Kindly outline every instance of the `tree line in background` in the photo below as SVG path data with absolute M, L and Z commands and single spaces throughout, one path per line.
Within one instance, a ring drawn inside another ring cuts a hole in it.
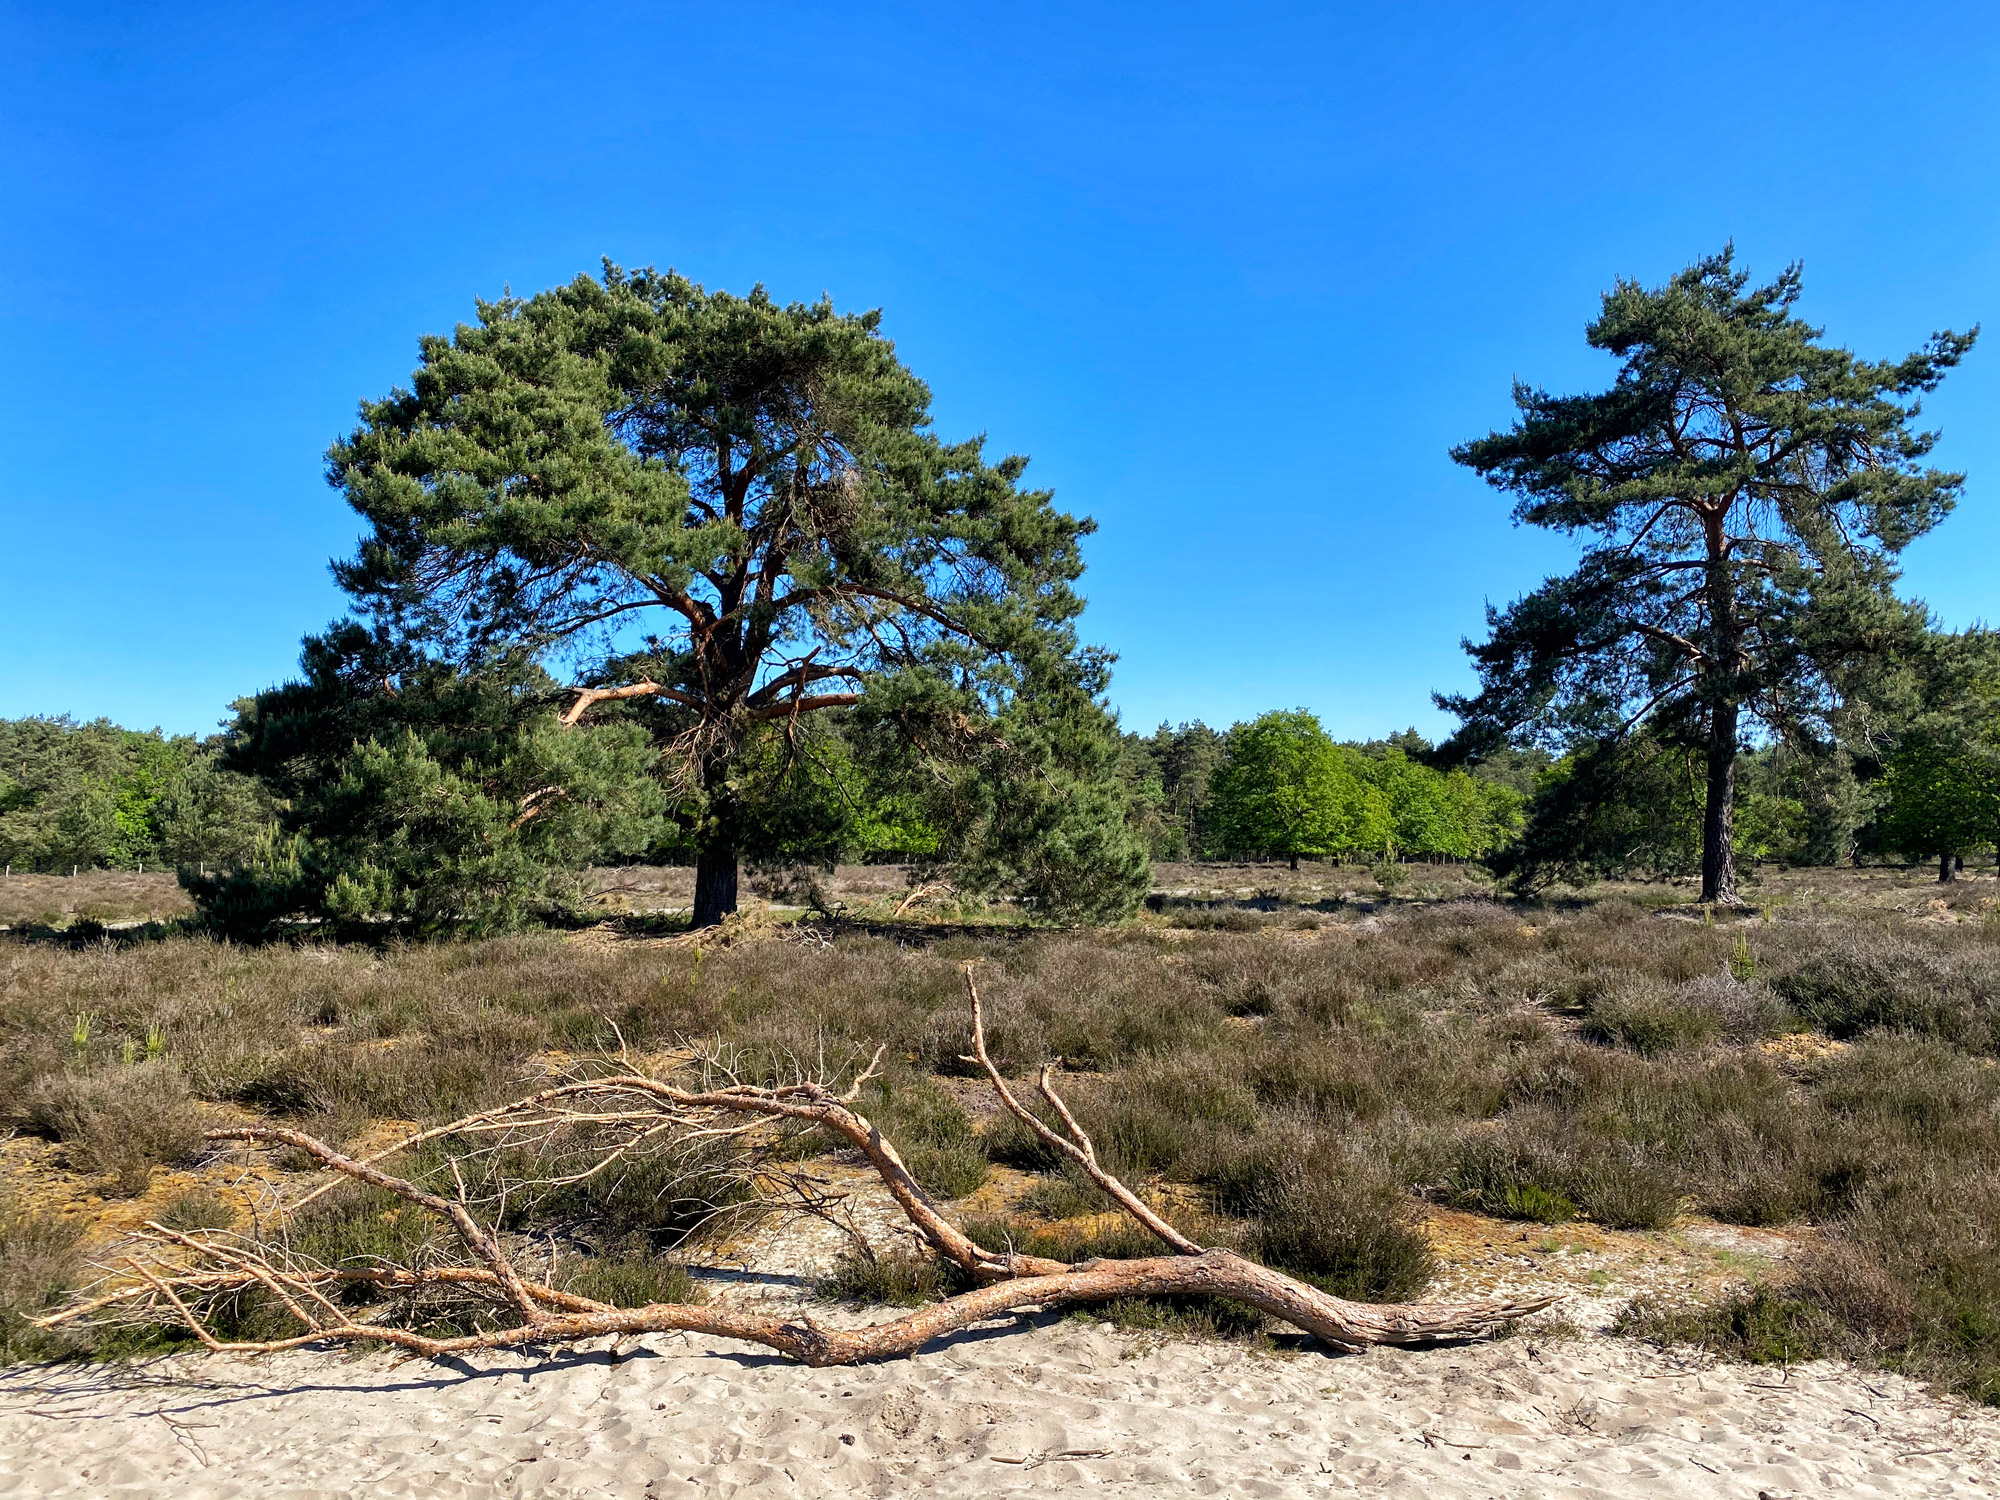
M 544 675 L 469 674 L 406 663 L 394 693 L 369 637 L 351 629 L 309 642 L 304 679 L 243 702 L 228 731 L 204 741 L 57 718 L 0 721 L 0 858 L 15 871 L 177 867 L 220 927 L 247 936 L 268 932 L 311 905 L 336 925 L 394 924 L 413 933 L 487 932 L 586 912 L 585 867 L 620 862 L 692 864 L 696 854 L 642 733 L 627 725 L 562 726 L 556 685 Z M 1308 711 L 1291 709 L 1218 730 L 1197 721 L 1122 736 L 1117 762 L 1125 820 L 1153 859 L 1477 860 L 1520 883 L 1684 876 L 1700 870 L 1706 790 L 1700 751 L 1648 733 L 1557 757 L 1533 748 L 1445 769 L 1449 752 L 1410 729 L 1372 742 L 1335 742 Z M 1733 853 L 1748 864 L 1822 865 L 1868 859 L 1934 859 L 1949 880 L 1965 854 L 2000 849 L 2000 633 L 1925 630 L 1919 617 L 1888 708 L 1878 708 L 1867 742 L 1808 751 L 1781 741 L 1738 753 Z M 756 868 L 892 860 L 938 876 L 959 873 L 944 832 L 909 791 L 873 762 L 852 715 L 829 715 L 801 739 L 771 729 L 741 759 L 744 857 Z M 968 889 L 1000 889 L 991 871 L 967 875 Z
M 70 869 L 229 866 L 246 861 L 272 818 L 271 801 L 255 780 L 222 768 L 220 741 L 123 729 L 103 720 L 80 724 L 64 717 L 0 721 L 0 864 L 17 871 L 66 872 Z
M 928 393 L 867 314 L 711 292 L 671 272 L 605 270 L 533 297 L 478 304 L 478 321 L 421 341 L 421 365 L 330 449 L 328 477 L 368 528 L 356 556 L 335 566 L 352 613 L 304 643 L 301 677 L 244 701 L 223 735 L 202 743 L 61 720 L 23 720 L 0 731 L 0 853 L 20 867 L 174 862 L 211 925 L 245 938 L 301 930 L 483 933 L 581 913 L 591 862 L 677 860 L 695 866 L 697 926 L 735 909 L 740 868 L 891 858 L 1058 921 L 1114 920 L 1137 907 L 1157 858 L 1478 859 L 1519 885 L 1700 871 L 1703 901 L 1737 901 L 1737 860 L 1830 863 L 1871 854 L 1934 857 L 1948 880 L 1965 852 L 2000 841 L 2000 646 L 1988 631 L 1944 632 L 1895 592 L 1897 556 L 1952 509 L 1964 476 L 1929 468 L 1919 402 L 1971 348 L 1976 333 L 1941 333 L 1903 360 L 1861 361 L 1797 317 L 1798 267 L 1756 287 L 1725 248 L 1655 288 L 1619 282 L 1586 337 L 1621 363 L 1609 390 L 1568 397 L 1517 384 L 1515 424 L 1452 455 L 1516 500 L 1515 519 L 1580 538 L 1579 566 L 1490 615 L 1473 695 L 1438 697 L 1462 727 L 1440 746 L 1411 733 L 1342 745 L 1303 709 L 1122 737 L 1105 703 L 1110 656 L 1078 640 L 1080 542 L 1094 527 L 1021 482 L 1027 462 L 931 432 Z

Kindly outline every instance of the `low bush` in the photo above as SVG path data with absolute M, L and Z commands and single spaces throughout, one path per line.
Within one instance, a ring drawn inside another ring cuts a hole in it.
M 624 1244 L 644 1238 L 653 1254 L 677 1249 L 724 1218 L 738 1224 L 761 1209 L 751 1187 L 724 1145 L 664 1147 L 628 1155 L 611 1167 L 537 1195 L 517 1198 L 506 1223 L 527 1233 L 557 1227 Z M 561 1142 L 560 1148 L 529 1161 L 488 1163 L 494 1171 L 505 1165 L 518 1178 L 574 1176 L 603 1158 L 603 1147 L 584 1135 Z
M 1675 1164 L 1623 1135 L 1614 1119 L 1592 1122 L 1544 1107 L 1527 1107 L 1504 1118 L 1498 1131 L 1469 1137 L 1462 1145 L 1450 1177 L 1450 1191 L 1457 1204 L 1501 1217 L 1556 1223 L 1580 1213 L 1610 1228 L 1653 1229 L 1669 1224 L 1679 1210 L 1682 1192 Z
M 948 1091 L 932 1080 L 913 1075 L 873 1080 L 856 1106 L 894 1143 L 919 1185 L 936 1198 L 957 1199 L 977 1190 L 987 1178 L 987 1152 L 975 1135 L 968 1113 Z
M 915 1307 L 969 1289 L 972 1284 L 960 1269 L 925 1251 L 895 1250 L 869 1256 L 853 1251 L 844 1254 L 828 1272 L 814 1281 L 814 1294 L 826 1300 L 868 1305 Z
M 24 1106 L 28 1122 L 65 1143 L 78 1170 L 111 1175 L 116 1192 L 129 1196 L 144 1192 L 154 1168 L 187 1160 L 203 1149 L 204 1114 L 192 1099 L 183 1073 L 172 1062 L 148 1062 L 91 1072 L 67 1072 L 43 1077 L 29 1090 Z
M 82 1265 L 78 1250 L 84 1231 L 82 1222 L 26 1207 L 9 1198 L 0 1198 L 0 1358 L 44 1358 L 70 1351 L 75 1341 L 30 1327 L 29 1320 L 53 1307 L 81 1277 Z
M 241 1216 L 234 1206 L 213 1192 L 197 1189 L 181 1195 L 165 1206 L 155 1217 L 158 1222 L 168 1228 L 184 1232 L 232 1229 Z
M 1358 1301 L 1404 1301 L 1416 1297 L 1434 1276 L 1435 1260 L 1428 1241 L 1410 1221 L 1411 1202 L 1398 1183 L 1377 1167 L 1321 1151 L 1274 1174 L 1259 1198 L 1257 1223 L 1252 1242 L 1260 1258 L 1337 1296 Z
M 645 1237 L 632 1237 L 600 1246 L 593 1255 L 568 1257 L 559 1264 L 558 1289 L 621 1308 L 635 1308 L 655 1304 L 689 1304 L 700 1300 L 700 1291 L 685 1265 L 652 1253 Z
M 1623 986 L 1590 1002 L 1585 1033 L 1596 1039 L 1628 1046 L 1642 1055 L 1651 1056 L 1707 1045 L 1722 1035 L 1726 1021 L 1721 1007 L 1709 994 L 1642 982 Z
M 1039 1176 L 1019 1198 L 1018 1204 L 1023 1211 L 1054 1220 L 1074 1218 L 1103 1212 L 1112 1206 L 1105 1195 L 1085 1173 L 1071 1162 L 1063 1161 L 1056 1170 Z
M 1451 1198 L 1458 1206 L 1497 1217 L 1553 1224 L 1573 1219 L 1579 1211 L 1574 1200 L 1556 1183 L 1561 1175 L 1513 1138 L 1481 1136 L 1464 1143 L 1448 1180 Z
M 1852 1038 L 1874 1030 L 1895 1030 L 1933 1037 L 1986 1056 L 2000 1053 L 2000 955 L 1990 943 L 1945 950 L 1909 939 L 1864 934 L 1827 951 L 1807 955 L 1772 981 L 1772 990 L 1807 1022 L 1834 1038 Z
M 1088 1228 L 1068 1226 L 1026 1226 L 1004 1219 L 968 1220 L 964 1230 L 975 1242 L 990 1250 L 1037 1256 L 1073 1264 L 1095 1257 L 1111 1259 L 1145 1258 L 1171 1253 L 1155 1237 L 1128 1219 L 1105 1219 Z M 1191 1338 L 1243 1338 L 1261 1334 L 1269 1321 L 1257 1310 L 1227 1300 L 1198 1296 L 1122 1297 L 1087 1309 L 1080 1313 L 1127 1329 L 1160 1332 Z

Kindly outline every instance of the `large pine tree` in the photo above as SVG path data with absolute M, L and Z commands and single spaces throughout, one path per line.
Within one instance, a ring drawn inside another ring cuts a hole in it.
M 1453 457 L 1517 498 L 1516 520 L 1586 538 L 1581 564 L 1500 611 L 1489 611 L 1490 639 L 1468 646 L 1481 678 L 1477 695 L 1438 699 L 1465 720 L 1456 747 L 1474 756 L 1515 736 L 1569 748 L 1609 744 L 1644 726 L 1662 741 L 1696 746 L 1705 764 L 1701 899 L 1736 902 L 1732 845 L 1733 771 L 1747 734 L 1822 734 L 1850 672 L 1903 636 L 1907 616 L 1891 595 L 1897 553 L 1948 513 L 1963 477 L 1924 466 L 1936 436 L 1914 427 L 1919 401 L 1970 348 L 1975 334 L 1939 333 L 1907 358 L 1872 363 L 1822 341 L 1822 332 L 1794 314 L 1802 283 L 1797 265 L 1755 288 L 1726 248 L 1653 289 L 1623 280 L 1607 295 L 1587 341 L 1624 362 L 1610 390 L 1562 397 L 1516 382 L 1514 427 L 1453 449 Z
M 927 387 L 897 360 L 874 315 L 711 292 L 675 273 L 626 273 L 607 264 L 602 280 L 585 277 L 529 299 L 480 304 L 478 323 L 426 341 L 411 388 L 363 406 L 361 426 L 329 453 L 331 476 L 373 531 L 337 575 L 365 613 L 397 641 L 463 665 L 527 658 L 570 675 L 562 723 L 610 713 L 637 717 L 662 752 L 676 811 L 698 851 L 695 923 L 713 923 L 735 907 L 739 853 L 756 810 L 745 805 L 738 757 L 764 732 L 830 709 L 854 710 L 928 785 L 964 787 L 967 767 L 1016 775 L 1021 795 L 946 799 L 978 839 L 980 869 L 1006 868 L 1041 907 L 1102 915 L 1129 909 L 1146 885 L 1145 859 L 1115 797 L 1112 724 L 1098 703 L 1107 657 L 1077 644 L 1079 541 L 1092 527 L 1020 483 L 1024 459 L 989 460 L 978 439 L 948 444 L 930 431 Z

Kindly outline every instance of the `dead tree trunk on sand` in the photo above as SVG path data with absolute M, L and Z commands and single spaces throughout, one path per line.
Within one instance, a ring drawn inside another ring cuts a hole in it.
M 38 1321 L 44 1326 L 141 1313 L 178 1318 L 212 1351 L 263 1353 L 311 1345 L 378 1343 L 433 1357 L 530 1344 L 545 1346 L 602 1337 L 680 1331 L 736 1339 L 770 1348 L 816 1367 L 905 1355 L 950 1332 L 1026 1307 L 1054 1308 L 1145 1295 L 1202 1294 L 1248 1304 L 1341 1350 L 1482 1336 L 1552 1300 L 1382 1305 L 1351 1303 L 1222 1248 L 1207 1249 L 1183 1235 L 1099 1163 L 1094 1146 L 1052 1084 L 1053 1065 L 1042 1068 L 1037 1089 L 1062 1125 L 1058 1132 L 1022 1104 L 987 1054 L 979 998 L 968 966 L 973 1054 L 1007 1110 L 1080 1169 L 1170 1252 L 1155 1257 L 1064 1262 L 985 1249 L 968 1237 L 933 1205 L 892 1144 L 853 1106 L 882 1052 L 838 1095 L 821 1080 L 774 1085 L 738 1082 L 713 1050 L 698 1059 L 710 1069 L 705 1088 L 653 1075 L 622 1052 L 613 1071 L 562 1083 L 509 1104 L 421 1133 L 367 1159 L 357 1160 L 300 1131 L 250 1125 L 213 1131 L 210 1140 L 286 1146 L 310 1155 L 336 1178 L 371 1184 L 448 1224 L 464 1253 L 463 1263 L 330 1269 L 290 1255 L 280 1237 L 180 1231 L 151 1223 L 147 1253 L 126 1260 L 120 1282 Z M 533 1279 L 506 1247 L 501 1233 L 474 1213 L 475 1200 L 454 1162 L 455 1195 L 447 1198 L 376 1164 L 420 1141 L 483 1140 L 493 1152 L 585 1131 L 597 1145 L 593 1164 L 565 1178 L 543 1178 L 535 1187 L 575 1182 L 664 1137 L 690 1142 L 741 1141 L 770 1120 L 827 1130 L 863 1155 L 928 1247 L 980 1285 L 898 1317 L 853 1330 L 705 1306 L 664 1303 L 626 1309 L 566 1292 Z M 454 1291 L 482 1295 L 493 1328 L 440 1338 L 362 1318 L 330 1296 L 359 1283 L 391 1293 Z M 217 1336 L 213 1309 L 233 1295 L 266 1292 L 298 1327 L 290 1336 L 248 1341 Z

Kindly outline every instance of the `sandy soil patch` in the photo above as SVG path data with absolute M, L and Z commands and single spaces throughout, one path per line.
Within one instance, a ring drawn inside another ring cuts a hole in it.
M 1633 1343 L 1592 1336 L 1550 1343 L 1524 1336 L 1485 1346 L 1347 1357 L 1262 1353 L 1237 1345 L 1161 1344 L 1073 1320 L 1024 1330 L 1012 1323 L 973 1331 L 906 1361 L 820 1372 L 697 1339 L 651 1339 L 622 1351 L 441 1366 L 300 1354 L 259 1362 L 188 1357 L 137 1368 L 16 1369 L 0 1377 L 0 1495 L 213 1497 L 540 1496 L 975 1496 L 1021 1494 L 1506 1497 L 1930 1496 L 1991 1494 L 2000 1469 L 2000 1414 L 1929 1398 L 1903 1381 L 1820 1364 L 1770 1372 L 1679 1359 Z

